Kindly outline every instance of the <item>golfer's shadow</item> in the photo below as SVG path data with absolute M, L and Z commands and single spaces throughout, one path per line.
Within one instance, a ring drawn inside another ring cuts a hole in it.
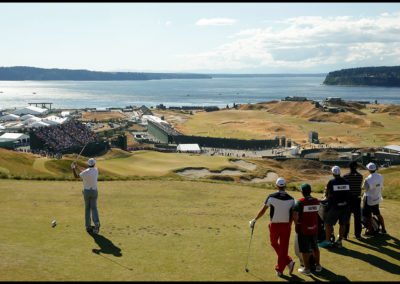
M 94 240 L 100 248 L 101 249 L 92 249 L 92 252 L 98 254 L 102 253 L 103 254 L 112 254 L 113 256 L 120 257 L 122 256 L 121 249 L 113 244 L 113 242 L 105 237 L 99 234 L 90 233 L 91 237 L 92 236 Z

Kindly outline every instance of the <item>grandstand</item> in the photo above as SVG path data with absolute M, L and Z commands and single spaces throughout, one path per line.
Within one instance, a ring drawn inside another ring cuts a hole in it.
M 89 144 L 87 147 L 88 149 L 93 148 L 90 144 L 101 144 L 97 147 L 99 151 L 103 150 L 106 145 L 102 143 L 96 133 L 92 131 L 79 121 L 73 120 L 72 119 L 62 124 L 36 128 L 32 128 L 29 134 L 31 143 L 31 148 L 33 151 L 38 150 L 43 150 L 52 153 L 73 153 L 79 151 L 85 144 Z M 96 150 L 95 150 L 89 152 L 98 152 Z

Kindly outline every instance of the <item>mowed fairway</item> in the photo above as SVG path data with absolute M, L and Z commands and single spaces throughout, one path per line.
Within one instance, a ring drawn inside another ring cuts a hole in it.
M 217 170 L 226 167 L 232 167 L 232 166 L 227 157 L 212 157 L 195 154 L 173 153 L 164 153 L 152 151 L 137 151 L 132 154 L 118 158 L 106 159 L 104 160 L 100 158 L 97 164 L 98 167 L 114 174 L 124 176 L 162 176 L 167 174 L 174 170 L 187 167 L 205 167 L 211 170 Z
M 0 280 L 35 280 L 97 281 L 106 280 L 203 280 L 251 281 L 260 280 L 313 280 L 297 273 L 298 260 L 295 269 L 295 276 L 282 279 L 276 277 L 273 268 L 277 258 L 268 241 L 268 216 L 265 216 L 256 223 L 251 249 L 249 264 L 250 273 L 244 272 L 250 236 L 248 221 L 255 216 L 270 191 L 260 188 L 204 182 L 151 180 L 99 182 L 99 211 L 102 225 L 100 235 L 94 238 L 85 232 L 83 220 L 83 200 L 81 192 L 81 182 L 0 180 Z M 400 279 L 400 232 L 398 228 L 398 214 L 400 205 L 398 201 L 384 200 L 381 211 L 386 221 L 390 237 L 383 236 L 361 242 L 352 238 L 344 243 L 345 249 L 321 250 L 321 262 L 325 270 L 313 278 L 320 281 L 336 280 L 381 280 L 394 281 Z M 294 258 L 293 239 L 292 235 L 289 252 Z M 54 228 L 50 226 L 54 217 L 59 224 Z M 299 197 L 299 192 L 290 192 L 295 198 Z

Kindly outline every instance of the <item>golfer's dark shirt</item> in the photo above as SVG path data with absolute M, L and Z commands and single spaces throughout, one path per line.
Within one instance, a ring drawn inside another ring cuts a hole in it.
M 363 178 L 363 177 L 359 172 L 355 171 L 356 172 L 351 172 L 343 176 L 344 179 L 347 180 L 350 186 L 350 192 L 353 198 L 354 197 L 360 197 L 361 195 L 361 189 Z
M 343 190 L 343 187 L 350 187 L 348 181 L 342 178 L 343 177 L 339 177 L 330 180 L 327 185 L 328 201 L 328 207 L 331 208 L 332 206 L 336 208 L 348 207 L 349 205 L 351 195 L 350 190 Z

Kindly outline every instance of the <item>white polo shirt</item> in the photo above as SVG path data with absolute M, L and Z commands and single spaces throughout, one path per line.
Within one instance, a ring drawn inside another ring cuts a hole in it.
M 98 169 L 95 167 L 90 167 L 86 169 L 79 174 L 83 181 L 84 189 L 90 189 L 97 190 L 97 189 Z
M 271 223 L 289 223 L 290 218 L 292 210 L 295 204 L 294 199 L 285 191 L 278 191 L 269 195 L 265 202 L 265 205 L 270 207 L 270 217 Z
M 367 204 L 371 206 L 379 204 L 382 199 L 383 180 L 383 176 L 376 172 L 371 174 L 364 180 L 364 184 L 363 186 L 366 190 L 364 194 L 367 198 Z

